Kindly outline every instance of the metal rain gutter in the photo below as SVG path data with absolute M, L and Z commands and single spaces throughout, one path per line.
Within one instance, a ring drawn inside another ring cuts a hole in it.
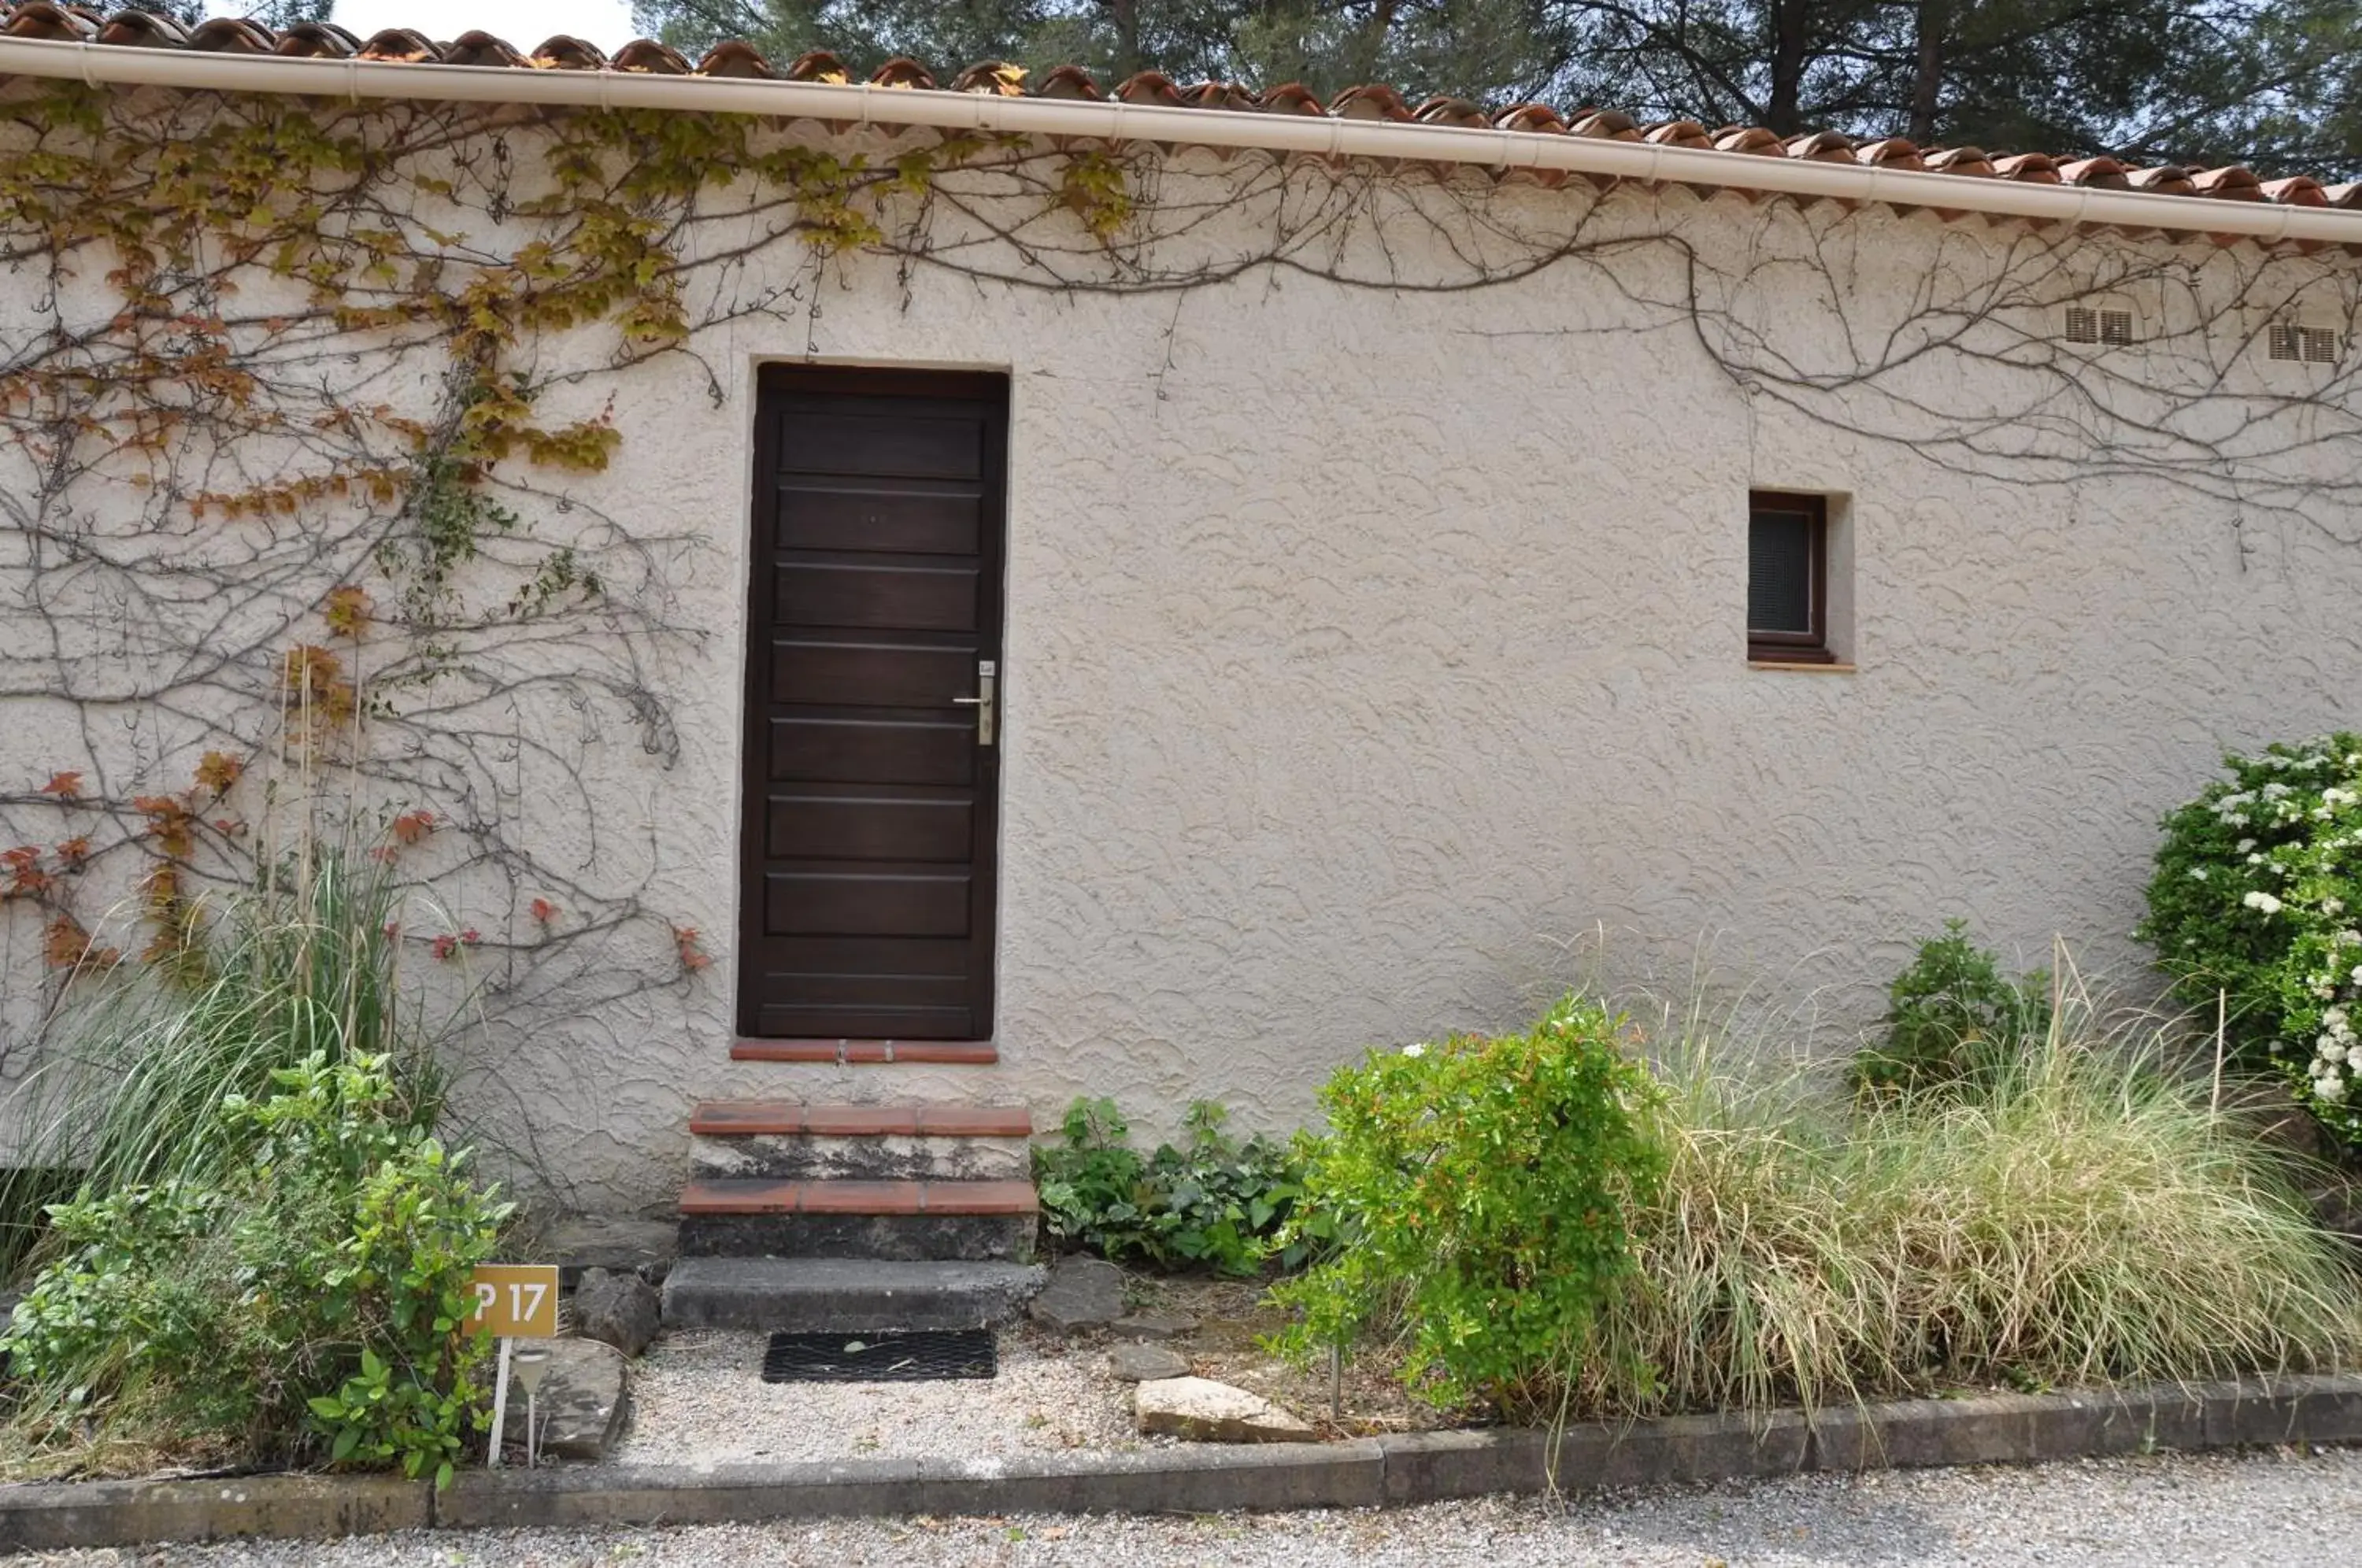
M 15 74 L 84 83 L 362 100 L 414 100 L 726 113 L 881 126 L 1255 149 L 1337 159 L 1366 158 L 1470 164 L 1500 172 L 1526 170 L 2015 216 L 2041 221 L 2362 246 L 2362 212 L 2070 186 L 1549 134 L 1277 114 L 767 80 L 201 53 L 127 46 L 0 39 L 0 77 Z

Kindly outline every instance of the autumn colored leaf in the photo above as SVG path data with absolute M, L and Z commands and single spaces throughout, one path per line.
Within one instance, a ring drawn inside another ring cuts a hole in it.
M 89 835 L 77 835 L 57 844 L 55 852 L 61 862 L 68 867 L 79 867 L 88 857 L 92 848 Z
M 420 810 L 395 816 L 391 824 L 391 831 L 399 844 L 405 846 L 414 845 L 434 830 L 435 817 L 431 812 Z
M 546 898 L 537 897 L 531 901 L 529 911 L 534 921 L 544 927 L 551 925 L 557 918 L 559 911 L 557 906 Z
M 244 763 L 236 757 L 222 752 L 209 750 L 204 754 L 194 774 L 195 784 L 217 798 L 226 793 L 243 773 Z
M 447 962 L 455 955 L 459 944 L 459 938 L 450 933 L 437 934 L 430 943 L 430 950 L 434 958 L 439 962 Z
M 683 970 L 693 974 L 711 966 L 712 959 L 702 948 L 698 927 L 676 927 L 673 933 Z
M 183 856 L 193 851 L 194 817 L 190 802 L 180 796 L 140 796 L 134 799 L 132 807 L 149 820 L 148 832 L 170 856 Z
M 40 787 L 39 793 L 68 801 L 79 800 L 83 775 L 78 771 L 57 771 L 47 783 Z
M 120 961 L 121 955 L 116 949 L 94 947 L 87 931 L 70 915 L 61 914 L 50 922 L 45 932 L 44 956 L 52 966 L 75 970 L 109 968 Z
M 0 900 L 17 898 L 37 898 L 52 887 L 52 878 L 40 866 L 41 852 L 37 846 L 22 845 L 0 853 L 0 876 L 6 878 L 0 885 Z
M 338 635 L 358 637 L 370 620 L 370 602 L 365 591 L 357 586 L 348 584 L 337 587 L 327 594 L 323 617 L 330 631 Z

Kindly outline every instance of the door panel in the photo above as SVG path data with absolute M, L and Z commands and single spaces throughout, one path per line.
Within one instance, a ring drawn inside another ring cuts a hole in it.
M 909 628 L 973 632 L 978 624 L 977 573 L 974 567 L 880 566 L 824 561 L 779 566 L 775 591 L 780 619 L 802 624 L 859 628 Z
M 993 1024 L 998 749 L 980 744 L 976 710 L 955 701 L 977 694 L 979 662 L 1000 660 L 1007 382 L 999 377 L 900 375 L 796 367 L 767 370 L 759 400 L 750 624 L 738 1028 L 746 1035 L 987 1039 Z
M 815 858 L 968 862 L 974 840 L 972 802 L 940 799 L 904 799 L 781 793 L 770 797 L 766 852 L 770 859 Z
M 833 488 L 818 478 L 779 482 L 775 497 L 778 515 L 775 541 L 781 548 L 930 553 L 973 557 L 981 552 L 982 501 L 973 487 L 934 491 Z

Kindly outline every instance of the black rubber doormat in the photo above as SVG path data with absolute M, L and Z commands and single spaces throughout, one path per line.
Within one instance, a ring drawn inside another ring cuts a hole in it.
M 988 1329 L 815 1333 L 778 1331 L 770 1336 L 761 1374 L 764 1382 L 894 1382 L 994 1378 L 997 1373 L 996 1335 Z

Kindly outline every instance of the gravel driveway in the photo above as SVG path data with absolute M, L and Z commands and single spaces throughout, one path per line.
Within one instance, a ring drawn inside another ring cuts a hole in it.
M 2299 1568 L 2362 1562 L 2362 1449 L 2085 1462 L 2047 1466 L 1827 1476 L 1580 1503 L 1562 1512 L 1536 1500 L 1489 1500 L 1386 1512 L 1326 1512 L 1260 1517 L 859 1520 L 643 1530 L 406 1535 L 331 1543 L 76 1552 L 18 1561 L 66 1565 L 199 1564 L 215 1568 L 558 1568 L 627 1563 L 653 1568 L 744 1568 L 1000 1564 L 1022 1568 L 1181 1564 L 1252 1568 L 1518 1568 L 1596 1563 L 1648 1568 L 1878 1563 L 1959 1564 L 2290 1565 Z

